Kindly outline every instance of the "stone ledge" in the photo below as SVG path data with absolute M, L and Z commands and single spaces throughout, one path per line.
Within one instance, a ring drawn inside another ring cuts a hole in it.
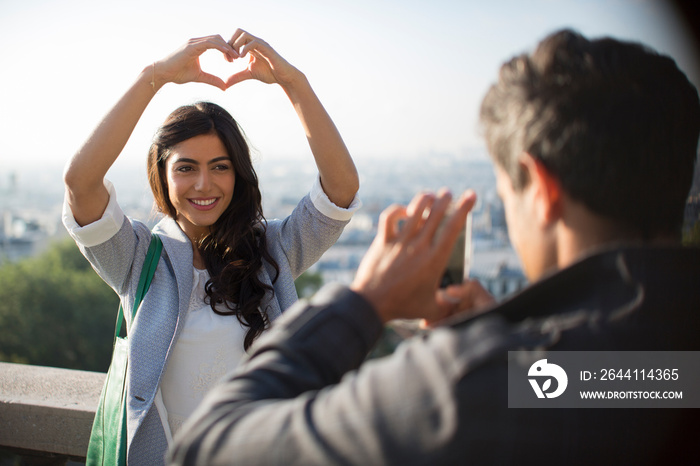
M 0 362 L 0 441 L 0 445 L 11 448 L 29 450 L 39 453 L 61 455 L 77 458 L 85 458 L 95 412 L 104 380 L 105 374 L 101 373 L 7 363 Z

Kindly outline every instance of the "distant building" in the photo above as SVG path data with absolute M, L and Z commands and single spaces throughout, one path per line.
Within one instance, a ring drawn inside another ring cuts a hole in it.
M 5 210 L 0 218 L 0 264 L 6 260 L 14 262 L 23 258 L 31 256 L 42 250 L 45 246 L 49 235 L 46 228 L 37 219 L 33 218 L 27 219 L 15 216 L 9 210 Z
M 478 280 L 496 299 L 500 300 L 524 288 L 528 282 L 521 269 L 519 259 L 517 255 L 505 238 L 501 237 L 500 239 L 492 238 L 475 238 L 473 258 L 469 277 Z
M 520 268 L 514 268 L 502 262 L 495 270 L 478 273 L 472 277 L 476 279 L 498 300 L 502 299 L 523 289 L 528 283 Z

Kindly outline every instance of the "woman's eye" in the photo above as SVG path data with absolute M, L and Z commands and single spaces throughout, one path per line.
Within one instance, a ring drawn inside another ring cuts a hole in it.
M 180 172 L 188 172 L 192 170 L 192 167 L 188 166 L 180 166 L 175 169 L 175 171 Z
M 215 166 L 215 170 L 224 171 L 229 170 L 231 167 L 228 165 L 223 164 Z

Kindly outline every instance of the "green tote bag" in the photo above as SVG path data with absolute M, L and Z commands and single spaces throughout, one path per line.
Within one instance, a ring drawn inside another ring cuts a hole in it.
M 112 358 L 102 390 L 91 432 L 87 454 L 86 465 L 91 466 L 99 466 L 126 465 L 126 448 L 127 440 L 126 417 L 126 376 L 128 349 L 128 336 L 123 337 L 119 336 L 123 321 L 123 309 L 120 304 L 117 317 Z M 159 237 L 153 234 L 139 280 L 132 313 L 132 322 L 153 278 L 162 251 L 162 243 Z

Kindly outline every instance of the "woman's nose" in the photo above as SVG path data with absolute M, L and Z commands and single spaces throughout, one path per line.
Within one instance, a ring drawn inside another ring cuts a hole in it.
M 195 189 L 199 191 L 206 192 L 210 185 L 210 177 L 208 172 L 205 170 L 200 172 L 195 185 Z

